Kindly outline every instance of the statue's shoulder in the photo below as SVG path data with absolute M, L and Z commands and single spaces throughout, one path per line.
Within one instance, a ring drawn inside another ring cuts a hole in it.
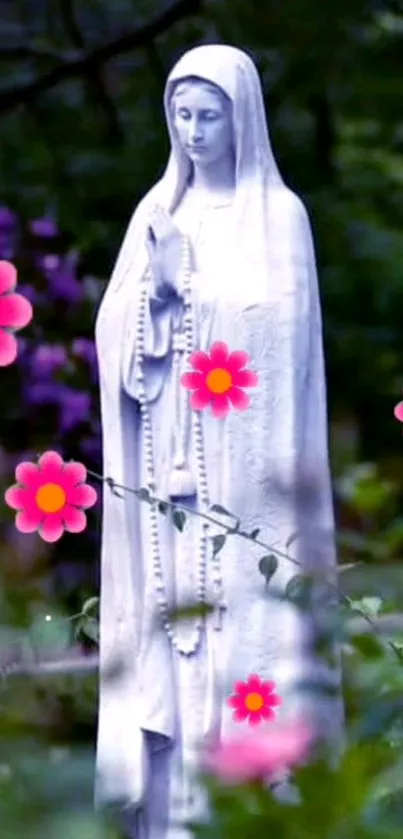
M 272 204 L 274 212 L 280 214 L 285 220 L 289 220 L 291 223 L 296 221 L 305 222 L 308 218 L 308 214 L 304 203 L 300 197 L 288 187 L 284 186 L 277 186 L 273 189 L 272 196 Z

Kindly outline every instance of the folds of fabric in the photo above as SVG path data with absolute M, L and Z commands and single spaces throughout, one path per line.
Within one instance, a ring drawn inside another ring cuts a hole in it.
M 129 487 L 138 487 L 142 474 L 142 432 L 136 400 L 135 369 L 136 300 L 147 265 L 146 235 L 149 214 L 156 203 L 174 213 L 185 193 L 190 167 L 176 140 L 170 115 L 170 99 L 175 81 L 192 74 L 216 83 L 232 98 L 237 159 L 237 184 L 230 224 L 236 244 L 236 264 L 225 277 L 196 275 L 200 294 L 197 324 L 197 349 L 208 351 L 214 340 L 225 341 L 231 349 L 245 349 L 260 380 L 246 414 L 233 412 L 220 423 L 206 410 L 202 420 L 211 503 L 219 503 L 241 519 L 243 530 L 260 529 L 260 539 L 286 553 L 291 536 L 293 557 L 304 567 L 335 570 L 332 509 L 327 448 L 326 405 L 320 309 L 315 262 L 309 222 L 303 204 L 283 184 L 273 158 L 265 122 L 263 102 L 256 70 L 246 55 L 232 48 L 217 45 L 193 49 L 179 62 L 168 80 L 164 106 L 173 149 L 165 173 L 134 214 L 98 315 L 96 332 L 100 373 L 104 474 Z M 181 742 L 184 755 L 194 746 L 184 719 L 193 713 L 188 674 L 178 674 L 167 639 L 160 633 L 151 633 L 153 648 L 145 644 L 144 635 L 154 602 L 147 560 L 147 509 L 126 492 L 119 498 L 105 485 L 103 513 L 101 573 L 101 670 L 97 762 L 99 801 L 115 798 L 140 807 L 149 784 L 145 745 L 146 731 L 163 738 L 165 743 Z M 218 639 L 206 629 L 203 665 L 212 677 L 197 701 L 199 710 L 227 736 L 237 726 L 225 701 L 236 680 L 246 680 L 252 672 L 275 682 L 283 700 L 278 722 L 308 705 L 295 683 L 317 667 L 309 651 L 311 623 L 285 600 L 270 599 L 257 565 L 263 550 L 230 536 L 221 552 L 224 583 L 228 607 L 224 629 Z M 158 309 L 150 303 L 147 326 L 147 394 L 153 404 L 155 435 L 162 447 L 156 461 L 163 476 L 165 451 L 169 451 L 171 303 Z M 339 737 L 342 716 L 340 701 L 324 704 L 323 717 Z M 282 558 L 272 584 L 281 590 L 298 569 Z M 105 668 L 114 657 L 125 663 L 125 678 L 110 681 Z M 157 688 L 151 700 L 143 695 L 151 687 L 153 667 Z M 227 251 L 228 264 L 234 265 L 234 255 Z M 222 241 L 221 263 L 225 264 L 225 245 Z M 307 710 L 314 718 L 317 705 Z

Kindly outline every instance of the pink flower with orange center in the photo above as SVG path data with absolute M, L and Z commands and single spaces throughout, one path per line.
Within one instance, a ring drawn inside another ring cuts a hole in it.
M 71 533 L 79 533 L 85 530 L 87 523 L 86 514 L 82 511 L 96 504 L 97 496 L 95 489 L 85 483 L 87 476 L 87 471 L 84 465 L 78 462 L 65 463 L 57 452 L 48 451 L 39 458 L 38 464 L 23 462 L 17 466 L 15 474 L 18 484 L 9 488 L 5 494 L 6 503 L 13 509 L 17 510 L 16 527 L 21 533 L 32 533 L 37 531 L 44 541 L 52 543 L 58 541 L 66 530 Z
M 263 721 L 274 720 L 276 715 L 273 708 L 277 707 L 282 704 L 282 700 L 278 695 L 274 693 L 275 687 L 275 683 L 270 681 L 262 681 L 258 675 L 251 675 L 247 682 L 237 682 L 235 685 L 235 693 L 229 697 L 227 701 L 229 706 L 235 709 L 233 719 L 238 722 L 248 721 L 250 725 L 256 725 Z
M 249 355 L 243 351 L 235 351 L 230 353 L 228 346 L 222 342 L 216 342 L 211 346 L 210 355 L 202 351 L 194 352 L 190 358 L 190 362 L 196 372 L 185 373 L 181 377 L 181 384 L 188 390 L 195 391 L 191 396 L 191 408 L 200 411 L 211 405 L 213 414 L 218 418 L 224 418 L 228 413 L 231 407 L 244 412 L 250 405 L 250 397 L 244 392 L 243 388 L 255 387 L 258 382 L 257 374 L 245 368 L 249 361 Z
M 13 363 L 17 356 L 17 342 L 12 331 L 23 328 L 32 320 L 33 314 L 33 309 L 31 303 L 23 296 L 13 292 L 17 282 L 17 272 L 15 267 L 10 261 L 0 260 L 0 366 L 7 366 Z

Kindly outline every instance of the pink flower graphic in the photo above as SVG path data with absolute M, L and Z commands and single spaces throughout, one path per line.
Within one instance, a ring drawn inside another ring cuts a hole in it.
M 65 463 L 57 452 L 48 451 L 39 458 L 38 464 L 23 462 L 17 466 L 15 474 L 18 484 L 9 488 L 5 494 L 6 503 L 13 509 L 17 510 L 16 527 L 21 533 L 32 533 L 38 531 L 42 539 L 47 542 L 57 542 L 61 537 L 65 530 L 72 533 L 79 533 L 85 530 L 88 523 L 83 509 L 91 508 L 97 501 L 97 492 L 86 483 L 87 471 L 84 465 L 78 462 Z
M 260 779 L 270 778 L 274 779 L 296 765 L 305 761 L 308 756 L 310 746 L 313 740 L 311 732 L 304 723 L 293 723 L 268 732 L 248 734 L 241 737 L 224 740 L 217 745 L 210 746 L 205 755 L 204 764 L 205 770 L 214 775 L 222 782 L 235 785 Z
M 15 267 L 10 261 L 0 260 L 0 366 L 8 366 L 14 362 L 17 356 L 17 342 L 12 331 L 20 329 L 24 327 L 32 320 L 33 314 L 33 309 L 31 304 L 25 297 L 13 292 L 17 282 L 17 272 Z
M 265 720 L 275 720 L 275 714 L 273 708 L 280 706 L 282 702 L 281 698 L 274 692 L 276 683 L 268 681 L 262 681 L 258 675 L 251 675 L 247 682 L 238 681 L 235 685 L 235 692 L 227 701 L 228 705 L 235 709 L 233 716 L 234 720 L 238 722 L 243 722 L 248 720 L 250 725 L 256 725 Z
M 403 402 L 399 402 L 395 407 L 394 410 L 394 414 L 395 418 L 401 422 L 403 422 Z
M 250 398 L 241 388 L 256 387 L 258 380 L 257 374 L 249 370 L 244 369 L 250 360 L 247 353 L 243 351 L 235 351 L 230 353 L 228 346 L 222 342 L 216 342 L 211 346 L 210 355 L 201 351 L 193 353 L 189 361 L 196 372 L 186 373 L 181 376 L 181 384 L 187 389 L 195 391 L 191 397 L 191 406 L 194 410 L 201 411 L 211 404 L 213 414 L 218 418 L 224 418 L 229 412 L 231 405 L 237 410 L 244 411 L 250 406 Z

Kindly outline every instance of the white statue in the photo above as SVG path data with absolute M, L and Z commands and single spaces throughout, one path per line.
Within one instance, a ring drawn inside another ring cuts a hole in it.
M 269 141 L 260 82 L 254 64 L 246 54 L 230 46 L 211 45 L 194 48 L 182 57 L 167 79 L 165 110 L 172 148 L 166 172 L 135 210 L 98 315 L 96 332 L 101 386 L 104 474 L 125 487 L 147 487 L 152 495 L 166 500 L 178 498 L 190 509 L 206 512 L 218 503 L 240 519 L 243 530 L 260 529 L 259 539 L 292 556 L 305 567 L 334 571 L 333 520 L 327 446 L 327 424 L 320 307 L 310 224 L 302 202 L 282 182 Z M 289 602 L 269 598 L 258 564 L 264 550 L 232 535 L 215 558 L 210 537 L 217 532 L 205 520 L 189 514 L 183 533 L 153 507 L 125 491 L 115 494 L 105 485 L 103 516 L 101 597 L 101 665 L 104 669 L 115 658 L 125 661 L 124 677 L 112 680 L 101 674 L 97 768 L 97 801 L 118 801 L 126 806 L 135 839 L 170 839 L 185 835 L 177 823 L 204 809 L 194 778 L 200 741 L 212 734 L 222 738 L 241 731 L 226 701 L 236 681 L 246 681 L 251 673 L 275 682 L 283 702 L 277 717 L 279 722 L 310 706 L 294 684 L 314 668 L 306 650 L 309 628 Z M 210 409 L 195 411 L 180 380 L 193 350 L 209 351 L 216 341 L 227 343 L 230 351 L 245 351 L 258 378 L 247 411 L 238 391 L 226 418 L 217 418 Z M 170 621 L 172 606 L 203 600 L 216 604 L 211 616 L 177 624 Z M 271 584 L 282 588 L 299 568 L 282 558 Z M 310 715 L 319 729 L 330 721 L 316 703 Z M 330 712 L 336 728 L 341 714 L 337 700 Z M 288 550 L 287 541 L 299 533 Z

